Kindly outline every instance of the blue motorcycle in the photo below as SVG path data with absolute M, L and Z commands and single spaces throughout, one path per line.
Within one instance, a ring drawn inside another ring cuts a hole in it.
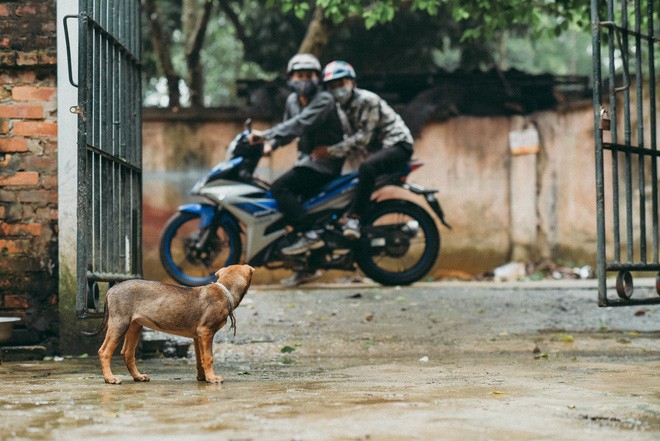
M 421 279 L 432 269 L 440 252 L 440 235 L 435 221 L 426 209 L 411 201 L 402 199 L 373 200 L 361 220 L 361 238 L 356 240 L 343 237 L 339 221 L 354 197 L 357 181 L 357 172 L 342 175 L 323 187 L 318 194 L 303 202 L 307 215 L 325 243 L 324 247 L 296 256 L 282 255 L 281 249 L 297 241 L 297 235 L 288 233 L 277 203 L 269 192 L 270 184 L 252 175 L 262 155 L 263 144 L 249 145 L 247 138 L 251 130 L 248 124 L 248 129 L 236 136 L 229 145 L 226 160 L 218 164 L 192 187 L 191 194 L 200 198 L 199 202 L 182 205 L 166 224 L 160 240 L 160 259 L 168 274 L 181 285 L 198 286 L 212 283 L 216 278 L 214 273 L 221 267 L 245 261 L 254 267 L 263 266 L 270 269 L 284 268 L 299 271 L 327 269 L 355 270 L 356 263 L 366 276 L 383 285 L 408 285 Z M 379 177 L 375 189 L 393 185 L 423 197 L 442 224 L 448 227 L 436 195 L 437 191 L 407 182 L 408 175 L 423 164 L 412 162 L 403 165 L 399 172 Z

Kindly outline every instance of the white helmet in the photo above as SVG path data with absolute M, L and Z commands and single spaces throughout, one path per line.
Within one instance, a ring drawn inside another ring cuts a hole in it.
M 287 75 L 290 76 L 293 72 L 297 71 L 306 70 L 316 71 L 320 76 L 321 69 L 321 65 L 318 59 L 314 55 L 307 53 L 300 53 L 295 55 L 289 60 L 287 68 Z

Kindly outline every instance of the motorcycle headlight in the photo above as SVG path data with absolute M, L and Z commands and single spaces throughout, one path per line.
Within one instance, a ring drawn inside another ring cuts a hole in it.
M 202 189 L 206 183 L 206 177 L 204 177 L 196 182 L 192 188 L 190 192 L 193 195 L 199 195 Z

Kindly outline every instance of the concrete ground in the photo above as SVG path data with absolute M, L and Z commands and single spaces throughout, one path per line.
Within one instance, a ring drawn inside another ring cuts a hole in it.
M 29 362 L 5 362 L 0 365 L 0 415 L 2 440 L 211 440 L 660 440 L 660 309 L 656 307 L 597 308 L 595 281 L 575 283 L 432 283 L 403 288 L 372 287 L 363 285 L 319 286 L 291 291 L 267 286 L 253 287 L 236 313 L 237 335 L 223 328 L 216 337 L 215 368 L 226 380 L 221 386 L 196 382 L 193 358 L 161 358 L 138 361 L 138 368 L 151 376 L 151 383 L 133 383 L 119 357 L 113 361 L 113 371 L 125 381 L 120 385 L 104 385 L 96 356 Z M 635 297 L 658 295 L 650 289 L 636 289 Z

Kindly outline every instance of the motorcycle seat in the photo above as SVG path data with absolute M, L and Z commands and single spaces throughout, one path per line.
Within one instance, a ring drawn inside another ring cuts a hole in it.
M 347 174 L 339 176 L 322 187 L 319 193 L 328 193 L 332 192 L 337 189 L 344 186 L 354 179 L 357 179 L 357 172 L 352 172 Z

